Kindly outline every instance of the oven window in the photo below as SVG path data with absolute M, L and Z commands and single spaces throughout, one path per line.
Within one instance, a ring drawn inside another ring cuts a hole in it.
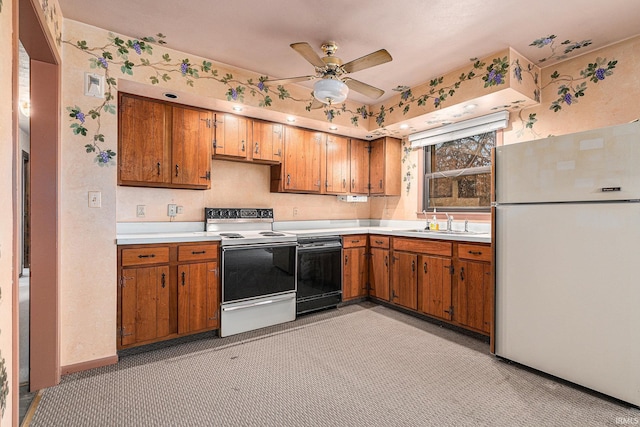
M 297 293 L 297 299 L 308 297 L 315 295 L 320 295 L 341 290 L 342 281 L 341 260 L 341 249 L 337 248 L 329 251 L 303 251 L 301 248 L 298 254 L 299 263 Z
M 223 302 L 228 302 L 242 300 L 291 291 L 296 291 L 296 245 L 278 246 L 272 246 L 266 245 L 258 247 L 239 247 L 223 248 Z

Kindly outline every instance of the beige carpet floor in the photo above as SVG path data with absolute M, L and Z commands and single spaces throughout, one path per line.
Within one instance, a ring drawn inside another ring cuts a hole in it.
M 437 426 L 615 426 L 623 419 L 640 420 L 640 410 L 505 362 L 490 355 L 486 343 L 378 305 L 362 303 L 306 316 L 294 322 L 225 338 L 209 338 L 142 353 L 123 356 L 116 365 L 65 376 L 60 384 L 44 391 L 30 426 Z

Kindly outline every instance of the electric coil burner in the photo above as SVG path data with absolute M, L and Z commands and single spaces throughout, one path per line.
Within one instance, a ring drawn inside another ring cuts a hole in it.
M 205 208 L 205 229 L 209 235 L 220 237 L 222 249 L 221 261 L 222 284 L 221 327 L 220 333 L 222 337 L 294 320 L 296 313 L 297 264 L 297 238 L 295 234 L 273 231 L 273 209 Z

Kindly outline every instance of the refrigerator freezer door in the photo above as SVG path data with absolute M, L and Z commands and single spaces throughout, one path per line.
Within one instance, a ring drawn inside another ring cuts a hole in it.
M 495 164 L 496 176 L 496 202 L 501 203 L 525 203 L 548 202 L 621 200 L 640 199 L 640 122 L 555 137 L 497 147 Z
M 640 341 L 637 334 L 640 321 L 640 268 L 638 246 L 640 242 L 640 203 L 595 203 L 591 204 L 526 205 L 497 206 L 496 211 L 496 355 L 503 357 L 631 403 L 640 406 Z

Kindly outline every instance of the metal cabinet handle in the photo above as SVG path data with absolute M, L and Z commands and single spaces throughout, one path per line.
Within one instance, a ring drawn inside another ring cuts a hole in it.
M 412 272 L 415 272 L 415 260 L 413 260 L 412 263 Z
M 346 179 L 343 179 L 343 188 L 346 188 Z
M 423 267 L 424 272 L 426 275 L 427 271 L 427 264 L 428 263 L 424 262 Z
M 460 280 L 463 281 L 464 281 L 464 267 L 461 267 L 460 272 Z
M 245 140 L 242 140 L 241 143 L 242 143 L 241 150 L 243 153 L 245 150 Z
M 385 243 L 381 240 L 375 240 L 375 243 L 378 244 L 382 244 Z
M 185 286 L 185 279 L 186 273 L 183 271 L 181 274 L 182 286 Z
M 355 179 L 352 178 L 351 188 L 354 189 L 355 187 Z
M 385 267 L 388 267 L 388 255 L 385 255 L 384 264 L 385 262 Z
M 160 176 L 161 174 L 161 164 L 159 161 L 157 164 L 157 175 Z
M 345 267 L 348 263 L 348 255 L 345 255 Z
M 206 254 L 206 250 L 201 250 L 203 251 L 192 251 L 193 256 L 194 255 L 199 254 Z
M 138 254 L 138 258 L 154 258 L 155 256 L 155 254 L 150 254 L 144 255 L 140 254 L 139 256 Z
M 383 187 L 383 185 L 382 178 L 379 182 L 379 188 L 382 189 Z
M 287 185 L 288 187 L 291 183 L 291 175 L 289 174 L 287 174 Z
M 259 142 L 256 142 L 255 145 L 255 154 L 259 154 Z
M 176 164 L 175 169 L 175 173 L 176 175 L 174 176 L 178 177 L 179 173 L 179 166 L 180 165 Z
M 165 275 L 166 277 L 165 273 L 162 273 L 161 278 L 161 284 L 162 288 L 165 288 L 166 285 L 165 280 Z
M 473 251 L 469 250 L 468 253 L 474 255 L 482 255 L 482 252 L 480 251 Z

